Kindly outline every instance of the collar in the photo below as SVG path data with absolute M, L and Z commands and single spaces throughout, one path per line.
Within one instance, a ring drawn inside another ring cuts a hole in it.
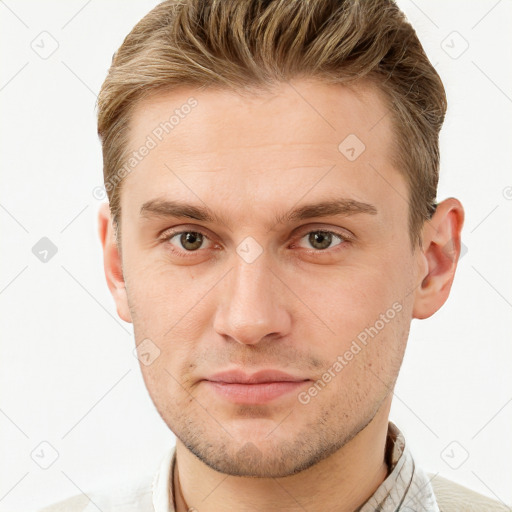
M 403 434 L 393 422 L 389 421 L 385 455 L 388 468 L 388 475 L 375 492 L 356 512 L 394 512 L 398 511 L 409 512 L 415 511 L 424 512 L 439 512 L 433 489 L 427 476 L 422 469 L 416 465 Z
M 155 512 L 175 512 L 173 493 L 173 477 L 176 458 L 176 447 L 174 445 L 166 452 L 162 458 L 159 466 L 152 483 L 152 499 L 153 507 Z

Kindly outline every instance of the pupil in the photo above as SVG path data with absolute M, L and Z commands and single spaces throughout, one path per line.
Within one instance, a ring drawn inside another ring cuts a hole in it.
M 331 242 L 332 236 L 330 233 L 322 232 L 317 232 L 310 234 L 309 239 L 310 243 L 315 247 L 322 250 L 328 248 Z M 320 243 L 320 248 L 315 244 Z
M 202 236 L 200 233 L 188 232 L 182 234 L 180 238 L 181 243 L 183 247 L 187 249 L 192 250 L 198 249 L 201 245 L 202 241 Z

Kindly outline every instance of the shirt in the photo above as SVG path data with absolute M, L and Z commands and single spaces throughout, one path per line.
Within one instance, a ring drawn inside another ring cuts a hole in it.
M 386 460 L 389 470 L 388 476 L 381 484 L 375 492 L 356 512 L 392 512 L 396 511 L 407 512 L 439 512 L 439 508 L 429 479 L 423 470 L 416 465 L 408 446 L 402 433 L 393 422 L 388 422 L 388 431 L 386 445 Z
M 429 477 L 417 466 L 401 432 L 393 422 L 389 421 L 386 443 L 385 456 L 388 467 L 388 475 L 369 499 L 354 512 L 440 512 Z M 173 480 L 176 457 L 175 445 L 163 455 L 155 473 L 135 482 L 128 482 L 114 489 L 91 492 L 81 496 L 76 503 L 66 502 L 66 511 L 95 512 L 99 509 L 103 512 L 175 512 L 173 496 Z M 50 507 L 41 511 L 63 510 Z

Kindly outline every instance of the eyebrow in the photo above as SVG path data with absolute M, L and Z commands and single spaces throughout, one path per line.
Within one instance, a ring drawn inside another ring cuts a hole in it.
M 340 199 L 322 201 L 301 206 L 284 213 L 276 215 L 273 222 L 270 227 L 276 225 L 319 217 L 330 216 L 349 216 L 362 213 L 365 214 L 375 215 L 378 213 L 376 207 L 371 204 L 347 198 L 338 198 Z M 155 199 L 147 201 L 143 204 L 140 210 L 140 216 L 145 218 L 158 217 L 186 218 L 209 223 L 214 223 L 227 224 L 226 220 L 205 206 L 197 206 L 174 200 Z

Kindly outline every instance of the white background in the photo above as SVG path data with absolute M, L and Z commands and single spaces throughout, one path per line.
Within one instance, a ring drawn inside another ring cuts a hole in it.
M 95 99 L 114 52 L 137 21 L 157 3 L 149 0 L 6 1 L 0 3 L 1 74 L 0 79 L 1 158 L 0 217 L 2 240 L 0 285 L 1 331 L 0 427 L 1 431 L 0 511 L 15 511 L 38 507 L 89 488 L 153 470 L 164 448 L 175 439 L 156 412 L 144 386 L 133 348 L 132 327 L 119 319 L 104 280 L 96 217 L 100 202 L 91 193 L 102 181 L 100 144 L 96 136 Z M 512 62 L 512 1 L 400 0 L 399 4 L 406 13 L 446 86 L 450 107 L 442 134 L 442 167 L 438 199 L 457 196 L 467 209 L 462 239 L 468 250 L 461 260 L 449 300 L 433 318 L 412 323 L 409 345 L 397 385 L 391 418 L 403 432 L 421 466 L 506 503 L 512 503 L 511 434 L 512 415 L 511 260 Z M 29 455 L 44 440 L 60 454 L 54 464 L 44 471 Z M 42 237 L 48 237 L 59 250 L 47 264 L 38 261 L 31 249 Z M 44 60 L 32 49 L 43 36 L 46 48 L 59 44 L 55 52 Z M 470 46 L 457 58 L 465 42 Z

